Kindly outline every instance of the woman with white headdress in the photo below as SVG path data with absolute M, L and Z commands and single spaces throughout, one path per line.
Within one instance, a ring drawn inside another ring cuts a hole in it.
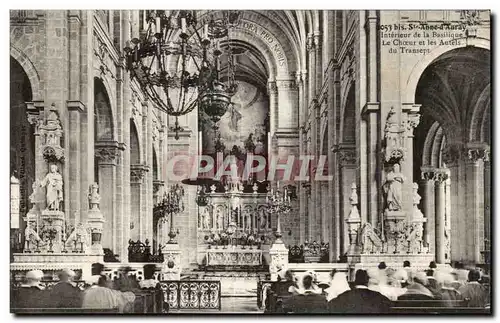
M 327 294 L 327 300 L 328 302 L 346 291 L 350 290 L 350 287 L 348 283 L 346 274 L 342 272 L 334 272 L 333 275 L 330 285 L 330 287 L 325 290 Z

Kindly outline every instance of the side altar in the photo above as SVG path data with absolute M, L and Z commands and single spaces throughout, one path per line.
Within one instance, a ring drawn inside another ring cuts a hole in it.
M 63 178 L 60 171 L 65 166 L 64 149 L 61 145 L 63 131 L 56 108 L 53 104 L 45 114 L 45 120 L 40 119 L 38 124 L 39 148 L 37 152 L 41 158 L 37 158 L 39 165 L 37 165 L 37 177 L 32 186 L 32 192 L 30 196 L 31 208 L 23 218 L 25 224 L 22 251 L 12 254 L 11 272 L 20 274 L 33 269 L 38 269 L 48 272 L 53 272 L 65 268 L 70 268 L 80 273 L 83 279 L 91 275 L 91 263 L 103 262 L 103 251 L 101 240 L 104 217 L 99 208 L 100 199 L 98 183 L 93 183 L 89 188 L 89 211 L 87 215 L 87 221 L 83 222 L 76 220 L 71 224 L 64 210 L 64 199 Z M 15 186 L 17 181 L 11 179 L 11 185 Z M 10 208 L 18 209 L 17 205 Z M 47 173 L 42 173 L 45 168 Z

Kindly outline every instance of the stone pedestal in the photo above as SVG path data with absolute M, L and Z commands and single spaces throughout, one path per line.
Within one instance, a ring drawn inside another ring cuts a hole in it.
M 161 270 L 162 280 L 180 280 L 181 270 L 182 272 L 181 261 L 181 256 L 182 252 L 178 244 L 166 244 L 162 250 L 164 258 L 164 261 L 162 265 Z
M 394 211 L 386 210 L 384 214 L 385 216 L 385 220 L 384 233 L 387 243 L 386 252 L 396 254 L 401 253 L 404 249 L 406 252 L 407 243 L 405 237 L 407 231 L 406 222 L 406 213 L 402 211 Z
M 91 245 L 90 247 L 92 254 L 96 254 L 103 255 L 104 253 L 103 248 L 101 242 L 104 224 L 104 217 L 99 209 L 95 208 L 89 210 L 87 221 L 90 228 L 91 234 Z
M 65 222 L 64 212 L 60 211 L 48 210 L 44 210 L 41 214 L 42 225 L 44 228 L 41 235 L 43 240 L 43 234 L 51 234 L 46 230 L 54 230 L 54 238 L 52 241 L 52 252 L 61 252 L 62 248 L 62 234 Z
M 273 281 L 277 280 L 279 270 L 285 270 L 288 266 L 288 250 L 283 242 L 277 243 L 275 242 L 272 246 L 269 251 L 270 259 L 269 269 L 271 277 Z

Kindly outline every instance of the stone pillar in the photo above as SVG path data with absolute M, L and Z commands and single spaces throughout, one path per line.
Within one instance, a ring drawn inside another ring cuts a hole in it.
M 489 148 L 487 147 L 469 144 L 467 148 L 466 174 L 467 184 L 467 197 L 466 201 L 467 217 L 468 222 L 467 227 L 467 240 L 468 258 L 476 263 L 481 263 L 481 251 L 484 250 L 484 159 L 489 159 Z
M 81 122 L 80 114 L 84 111 L 85 107 L 81 101 L 67 101 L 67 107 L 69 111 L 69 127 L 67 134 L 69 137 L 69 146 L 68 153 L 69 157 L 68 164 L 70 168 L 69 173 L 69 183 L 81 183 L 81 173 L 82 175 L 81 162 L 82 158 L 81 153 L 81 140 L 80 136 L 81 130 L 80 128 Z M 66 199 L 70 200 L 69 214 L 66 214 L 66 221 L 75 226 L 82 221 L 82 217 L 81 212 L 82 208 L 80 194 L 86 194 L 87 192 L 81 192 L 81 188 L 77 185 L 70 185 L 70 194 Z
M 422 167 L 422 179 L 420 182 L 420 187 L 422 188 L 423 196 L 423 212 L 427 219 L 427 221 L 424 225 L 424 240 L 429 246 L 429 250 L 431 253 L 435 253 L 435 221 L 434 198 L 434 187 L 431 174 L 432 174 L 431 168 Z
M 451 233 L 450 240 L 451 252 L 450 259 L 458 261 L 466 258 L 466 253 L 464 240 L 466 236 L 462 233 L 462 229 L 465 225 L 463 218 L 461 215 L 464 211 L 462 206 L 460 205 L 465 203 L 459 196 L 459 188 L 461 188 L 461 174 L 459 165 L 460 151 L 453 147 L 449 147 L 442 152 L 442 159 L 449 171 L 450 184 L 450 202 L 451 206 L 450 223 L 450 229 Z
M 146 165 L 140 164 L 135 164 L 130 166 L 131 203 L 131 215 L 132 213 L 131 223 L 133 223 L 132 238 L 134 240 L 138 239 L 144 242 L 147 237 L 145 234 L 147 225 L 146 208 L 144 204 L 147 204 L 147 200 L 145 200 L 145 176 L 149 169 Z
M 278 276 L 278 271 L 288 268 L 288 250 L 283 242 L 276 240 L 273 244 L 269 250 L 269 255 L 271 260 L 269 265 L 269 269 L 271 277 L 271 280 L 276 281 Z
M 132 114 L 132 109 L 131 105 L 132 99 L 132 92 L 130 78 L 130 74 L 120 65 L 121 80 L 120 84 L 121 90 L 121 104 L 122 108 L 121 115 L 121 141 L 124 147 L 128 149 L 124 152 L 121 160 L 120 167 L 121 204 L 120 209 L 121 214 L 120 221 L 120 250 L 118 251 L 123 261 L 128 260 L 128 242 L 130 238 L 131 198 L 130 169 L 130 121 Z M 123 44 L 122 49 L 126 43 L 133 37 L 130 31 L 130 23 L 131 15 L 135 14 L 136 24 L 132 26 L 138 34 L 138 17 L 139 13 L 137 10 L 129 11 L 122 11 L 121 21 L 122 21 L 121 31 Z
M 445 213 L 446 209 L 445 200 L 445 188 L 446 182 L 448 175 L 445 170 L 439 169 L 441 170 L 437 170 L 434 178 L 435 182 L 435 233 L 436 237 L 435 242 L 436 249 L 435 253 L 436 257 L 436 262 L 440 264 L 445 264 Z
M 271 136 L 274 134 L 277 129 L 278 125 L 279 110 L 278 103 L 278 92 L 276 82 L 273 80 L 269 80 L 267 85 L 268 85 L 269 106 L 270 120 L 270 130 Z M 268 156 L 269 159 L 272 156 Z M 269 146 L 268 149 L 270 148 Z
M 27 108 L 27 114 L 28 122 L 33 126 L 34 130 L 33 134 L 35 138 L 35 154 L 34 158 L 35 166 L 35 179 L 41 179 L 45 176 L 47 171 L 47 167 L 43 157 L 41 154 L 37 153 L 41 146 L 41 140 L 40 136 L 39 127 L 43 124 L 44 120 L 44 103 L 41 101 L 36 101 L 32 102 L 26 102 Z
M 356 151 L 352 148 L 343 148 L 340 152 L 340 179 L 339 177 L 340 185 L 340 222 L 339 220 L 340 230 L 339 234 L 340 238 L 340 255 L 344 255 L 347 251 L 349 245 L 348 226 L 346 220 L 351 207 L 350 199 L 352 191 L 352 183 L 355 183 L 356 179 Z
M 403 209 L 409 214 L 409 210 L 413 209 L 412 193 L 413 189 L 413 171 L 414 173 L 413 164 L 413 146 L 414 130 L 420 122 L 420 114 L 418 113 L 420 109 L 420 105 L 412 104 L 403 105 L 403 125 L 405 140 L 405 155 L 404 160 L 401 165 L 401 169 L 406 178 L 405 184 L 403 187 Z
M 102 244 L 103 248 L 109 248 L 115 253 L 118 251 L 114 233 L 116 229 L 116 217 L 117 215 L 115 211 L 116 205 L 115 197 L 116 171 L 116 164 L 120 154 L 117 142 L 96 142 L 95 155 L 98 159 L 98 163 L 101 199 L 101 211 L 104 217 L 105 221 L 102 237 Z
M 145 142 L 146 145 L 145 148 L 147 154 L 146 159 L 146 164 L 150 171 L 145 174 L 146 194 L 146 217 L 145 236 L 150 242 L 152 246 L 153 242 L 153 179 L 153 173 L 152 169 L 153 165 L 153 136 L 152 105 L 148 103 L 147 112 L 147 134 Z

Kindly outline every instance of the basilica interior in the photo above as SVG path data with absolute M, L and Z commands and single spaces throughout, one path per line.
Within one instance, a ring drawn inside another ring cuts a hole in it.
M 443 267 L 459 262 L 489 268 L 491 232 L 491 94 L 490 11 L 444 10 L 431 11 L 325 10 L 195 10 L 10 10 L 10 83 L 11 271 L 16 278 L 35 268 L 50 272 L 70 267 L 83 279 L 91 274 L 91 263 L 103 263 L 111 276 L 125 263 L 141 276 L 142 264 L 155 263 L 163 280 L 202 279 L 221 282 L 222 295 L 240 295 L 256 288 L 259 280 L 276 280 L 281 270 L 290 269 L 296 272 L 316 271 L 324 280 L 333 268 L 352 276 L 357 268 L 375 267 L 382 261 L 397 269 L 406 259 L 422 269 L 432 261 Z M 454 25 L 463 27 L 460 41 L 432 45 L 425 54 L 392 53 L 380 43 L 380 26 L 394 23 L 431 26 Z

